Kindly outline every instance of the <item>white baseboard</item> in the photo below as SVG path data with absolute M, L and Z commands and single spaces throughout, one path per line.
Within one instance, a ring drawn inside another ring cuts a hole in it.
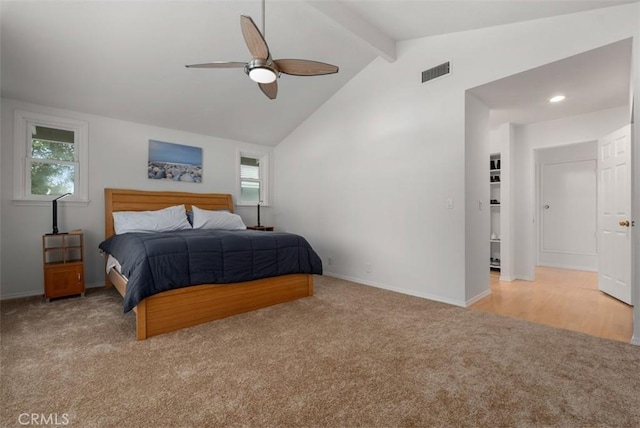
M 408 289 L 389 286 L 385 284 L 382 284 L 359 278 L 351 277 L 335 273 L 325 271 L 323 275 L 345 280 L 361 284 L 404 294 L 427 299 L 439 302 L 453 305 L 461 307 L 466 307 L 466 303 L 462 301 L 442 297 L 442 296 L 433 295 L 428 293 L 423 293 Z
M 0 300 L 7 300 L 23 298 L 39 296 L 43 296 L 44 295 L 44 291 L 43 290 L 38 292 L 34 291 L 31 291 L 15 293 L 3 294 L 0 296 Z
M 591 266 L 566 265 L 564 264 L 544 263 L 540 263 L 539 266 L 549 267 L 556 268 L 572 270 L 576 270 L 594 272 L 598 272 L 598 269 Z
M 95 282 L 93 283 L 85 284 L 85 288 L 100 288 L 105 286 L 105 283 L 103 282 Z
M 492 294 L 491 290 L 485 290 L 485 291 L 474 297 L 466 301 L 465 307 L 469 307 L 470 306 L 476 302 L 491 294 Z
M 44 290 L 35 291 L 31 290 L 33 291 L 28 291 L 15 293 L 3 294 L 0 296 L 0 300 L 7 300 L 23 298 L 40 296 L 44 296 Z M 97 288 L 104 287 L 104 282 L 96 282 L 92 283 L 88 283 L 84 285 L 86 289 L 93 288 Z

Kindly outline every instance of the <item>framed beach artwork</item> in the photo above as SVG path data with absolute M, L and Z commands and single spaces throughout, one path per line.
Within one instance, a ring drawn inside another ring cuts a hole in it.
M 167 180 L 183 182 L 201 183 L 202 179 L 202 148 L 158 141 L 154 140 L 149 140 L 148 159 L 148 178 L 156 180 Z

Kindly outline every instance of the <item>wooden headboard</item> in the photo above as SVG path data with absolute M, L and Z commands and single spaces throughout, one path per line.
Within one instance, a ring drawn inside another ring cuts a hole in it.
M 184 204 L 187 210 L 191 210 L 191 206 L 195 205 L 199 208 L 210 210 L 227 210 L 230 212 L 234 212 L 234 207 L 232 195 L 228 194 L 198 193 L 180 192 L 158 191 L 131 190 L 125 189 L 105 189 L 105 239 L 111 236 L 115 233 L 114 229 L 113 212 L 124 211 L 146 211 L 157 210 L 181 204 Z

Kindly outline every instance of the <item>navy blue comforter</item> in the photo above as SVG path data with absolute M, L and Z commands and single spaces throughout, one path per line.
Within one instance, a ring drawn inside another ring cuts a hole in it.
M 116 258 L 121 264 L 121 273 L 128 279 L 127 290 L 124 302 L 124 313 L 130 311 L 144 298 L 163 291 L 193 285 L 214 283 L 219 284 L 241 282 L 295 273 L 322 274 L 322 264 L 319 257 L 303 237 L 288 233 L 245 230 L 216 230 L 189 229 L 172 232 L 152 233 L 129 233 L 112 236 L 99 245 L 100 249 Z

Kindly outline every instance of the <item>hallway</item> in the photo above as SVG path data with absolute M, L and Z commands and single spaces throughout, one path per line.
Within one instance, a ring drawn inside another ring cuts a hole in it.
M 633 332 L 633 308 L 603 293 L 598 290 L 598 273 L 545 267 L 536 267 L 536 282 L 518 280 L 510 282 L 499 281 L 499 273 L 491 272 L 490 283 L 492 294 L 471 305 L 473 309 L 509 316 L 551 326 L 629 343 Z

